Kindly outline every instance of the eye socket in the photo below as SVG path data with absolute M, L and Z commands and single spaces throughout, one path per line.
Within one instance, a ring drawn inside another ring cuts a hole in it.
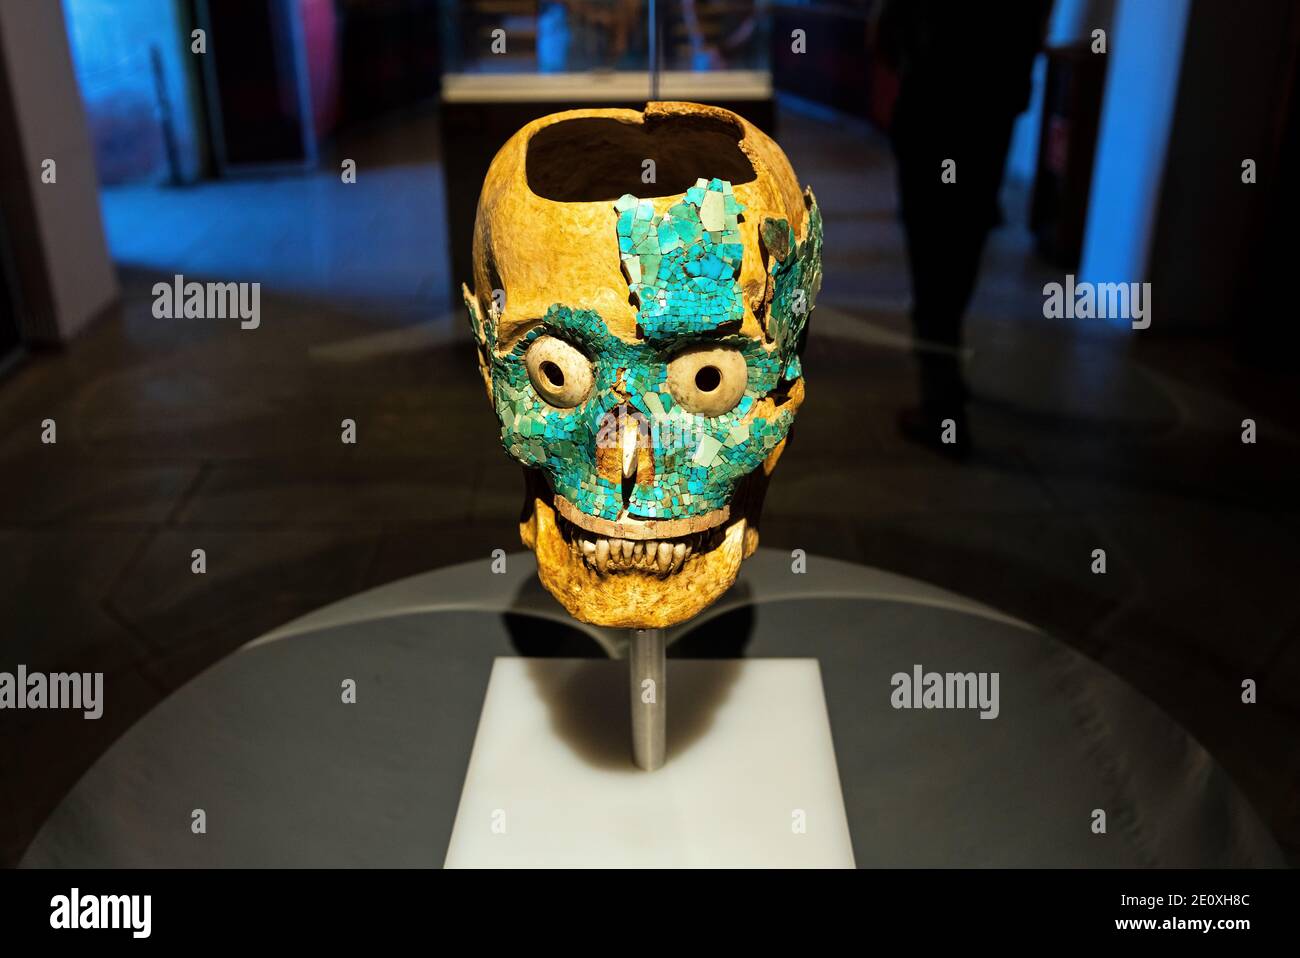
M 550 405 L 559 408 L 569 408 L 579 405 L 590 394 L 593 382 L 592 364 L 583 353 L 566 341 L 545 334 L 533 341 L 525 354 L 525 365 L 532 384 L 539 396 Z
M 674 357 L 668 365 L 667 385 L 675 401 L 687 411 L 708 416 L 718 416 L 734 408 L 744 393 L 747 385 L 748 371 L 744 358 L 737 350 L 724 347 L 697 346 L 686 350 Z

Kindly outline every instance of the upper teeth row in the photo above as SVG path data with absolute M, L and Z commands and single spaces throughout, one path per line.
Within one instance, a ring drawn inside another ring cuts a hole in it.
M 586 537 L 580 533 L 571 540 L 571 547 L 589 567 L 601 572 L 615 571 L 637 568 L 667 574 L 678 572 L 694 550 L 689 540 L 680 540 L 673 542 L 654 540 L 630 540 L 618 538 Z

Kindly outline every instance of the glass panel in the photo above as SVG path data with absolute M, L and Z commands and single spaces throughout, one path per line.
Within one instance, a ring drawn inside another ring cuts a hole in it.
M 592 71 L 648 71 L 650 0 L 442 0 L 444 57 L 449 73 L 580 73 Z M 661 29 L 661 68 L 668 71 L 766 70 L 768 63 L 767 0 L 657 0 Z

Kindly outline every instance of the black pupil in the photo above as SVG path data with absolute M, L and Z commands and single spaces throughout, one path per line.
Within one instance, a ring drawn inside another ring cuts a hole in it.
M 698 389 L 703 392 L 710 392 L 718 388 L 721 382 L 721 375 L 719 370 L 713 366 L 705 366 L 698 371 L 695 378 L 695 383 Z
M 558 388 L 564 386 L 564 375 L 561 369 L 554 362 L 548 361 L 544 361 L 541 365 L 541 371 L 544 376 L 551 385 Z

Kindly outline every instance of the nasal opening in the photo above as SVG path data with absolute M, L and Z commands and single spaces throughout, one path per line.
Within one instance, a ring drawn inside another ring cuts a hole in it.
M 640 414 L 625 405 L 620 410 L 620 421 L 622 428 L 620 439 L 620 451 L 622 471 L 621 490 L 623 511 L 627 513 L 637 482 L 637 477 L 641 467 L 641 457 L 646 444 L 643 440 L 644 421 Z

